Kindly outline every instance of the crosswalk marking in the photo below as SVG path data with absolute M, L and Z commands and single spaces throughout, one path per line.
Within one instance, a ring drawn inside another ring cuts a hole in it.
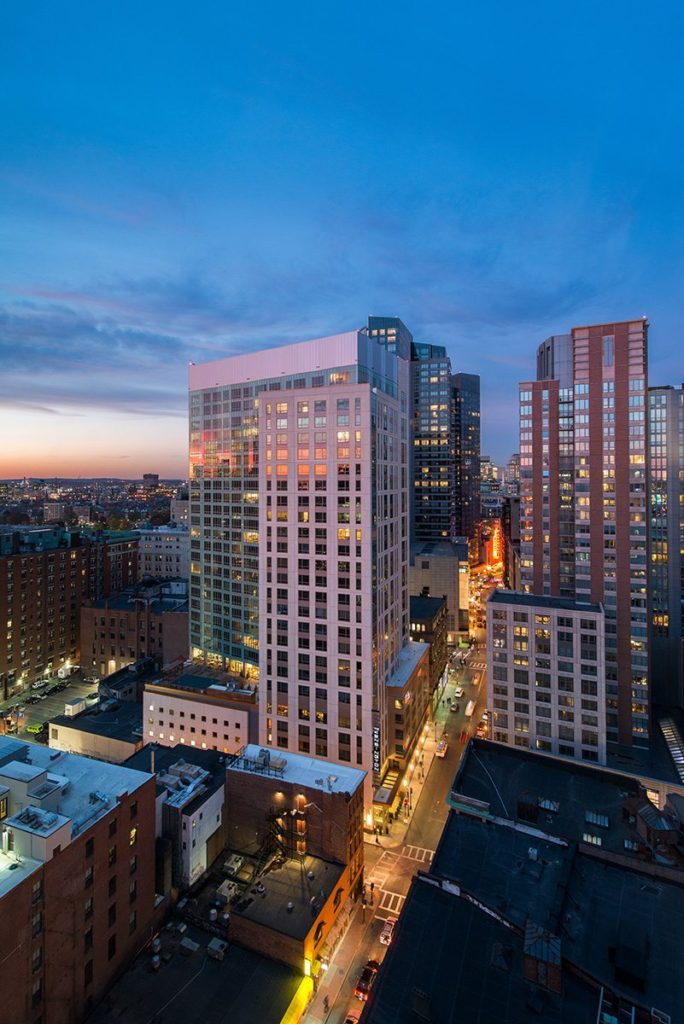
M 414 860 L 427 864 L 431 861 L 434 854 L 434 850 L 409 845 L 402 848 L 402 856 Z
M 405 901 L 405 896 L 401 894 L 383 890 L 376 915 L 381 917 L 381 911 L 385 911 L 389 912 L 389 916 L 398 916 Z
M 370 876 L 365 879 L 367 883 L 373 882 L 376 888 L 381 889 L 384 885 L 392 870 L 399 859 L 399 855 L 389 851 L 385 851 L 377 863 Z

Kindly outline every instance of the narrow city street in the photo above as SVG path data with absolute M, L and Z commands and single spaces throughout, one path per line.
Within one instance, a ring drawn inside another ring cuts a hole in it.
M 381 961 L 387 948 L 379 941 L 383 926 L 388 919 L 397 918 L 402 908 L 413 877 L 417 871 L 428 869 L 441 834 L 448 812 L 446 797 L 465 748 L 460 735 L 473 735 L 486 705 L 484 650 L 473 646 L 464 666 L 449 671 L 449 679 L 435 716 L 426 733 L 422 751 L 423 767 L 413 775 L 413 805 L 408 815 L 394 822 L 388 835 L 379 838 L 367 837 L 365 859 L 366 907 L 357 906 L 349 929 L 337 950 L 304 1019 L 305 1024 L 343 1024 L 350 1010 L 359 1012 L 362 1004 L 354 997 L 354 988 L 365 963 L 370 959 Z M 436 743 L 445 738 L 448 744 L 445 758 L 435 757 Z M 475 709 L 469 719 L 464 716 L 469 701 L 475 701 Z M 459 705 L 459 712 L 449 710 L 453 698 Z M 455 699 L 454 694 L 458 687 L 463 687 L 464 695 Z

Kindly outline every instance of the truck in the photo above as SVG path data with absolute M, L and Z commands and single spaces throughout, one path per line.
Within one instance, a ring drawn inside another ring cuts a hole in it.
M 468 702 L 465 712 L 465 716 L 468 718 L 471 718 L 474 712 L 476 705 L 475 701 L 472 700 Z
M 68 679 L 75 673 L 79 670 L 79 666 L 75 665 L 64 665 L 58 669 L 58 678 L 63 679 Z

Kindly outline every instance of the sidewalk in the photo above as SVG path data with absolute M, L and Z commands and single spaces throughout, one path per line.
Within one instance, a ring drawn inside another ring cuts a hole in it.
M 363 910 L 360 901 L 353 911 L 351 922 L 345 935 L 338 946 L 330 966 L 319 983 L 318 988 L 302 1020 L 302 1024 L 324 1024 L 327 1020 L 348 974 L 355 956 L 362 943 L 364 935 L 374 916 L 373 908 L 367 906 L 364 920 Z M 327 995 L 329 1002 L 329 1012 L 324 1011 L 324 1000 Z
M 414 765 L 413 771 L 408 767 L 405 777 L 412 792 L 411 807 L 408 817 L 403 813 L 389 826 L 389 834 L 377 837 L 370 833 L 364 833 L 364 842 L 369 846 L 389 850 L 395 850 L 404 846 L 407 834 L 413 818 L 413 814 L 420 798 L 435 756 L 437 744 L 444 732 L 448 733 L 450 742 L 458 742 L 458 736 L 450 734 L 448 725 L 449 699 L 446 694 L 450 685 L 455 687 L 456 683 L 445 686 L 445 704 L 438 706 L 436 720 L 427 723 L 428 727 L 418 744 L 411 760 Z M 423 759 L 422 767 L 420 763 L 421 755 Z

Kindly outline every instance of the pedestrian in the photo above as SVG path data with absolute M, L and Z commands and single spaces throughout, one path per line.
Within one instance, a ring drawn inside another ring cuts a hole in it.
M 380 846 L 380 839 L 378 834 L 376 832 L 375 841 L 376 845 Z
M 329 997 L 326 995 L 323 1000 L 323 1007 L 324 1011 L 326 1014 L 328 1013 L 330 1008 L 329 1003 Z

